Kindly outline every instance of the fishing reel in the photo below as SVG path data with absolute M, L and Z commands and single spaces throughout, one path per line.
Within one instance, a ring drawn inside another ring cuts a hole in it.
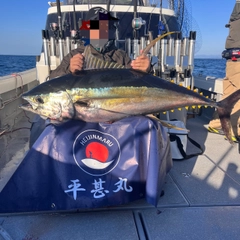
M 50 28 L 54 35 L 54 37 L 58 42 L 58 40 L 60 36 L 59 29 L 59 25 L 57 23 L 53 22 L 51 23 L 50 24 Z
M 146 24 L 146 21 L 144 20 L 140 17 L 138 18 L 134 18 L 132 21 L 132 28 L 135 30 L 139 30 L 142 26 Z
M 51 31 L 55 32 L 59 30 L 59 27 L 57 23 L 53 22 L 51 24 L 50 22 L 50 27 Z

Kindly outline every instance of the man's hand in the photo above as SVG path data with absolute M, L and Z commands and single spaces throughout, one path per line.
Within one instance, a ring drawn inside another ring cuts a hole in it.
M 150 68 L 151 64 L 150 66 L 150 61 L 148 57 L 144 55 L 140 55 L 140 56 L 136 58 L 136 59 L 131 62 L 131 65 L 133 69 L 140 70 L 145 72 L 149 72 Z
M 84 65 L 84 56 L 81 54 L 79 53 L 75 55 L 70 59 L 70 64 L 69 68 L 72 73 L 74 73 L 74 72 L 82 70 Z

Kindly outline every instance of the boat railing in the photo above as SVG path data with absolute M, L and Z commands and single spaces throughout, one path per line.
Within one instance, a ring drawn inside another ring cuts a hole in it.
M 23 112 L 19 107 L 23 102 L 21 97 L 23 92 L 25 92 L 31 89 L 39 83 L 37 79 L 36 72 L 36 68 L 29 70 L 20 73 L 16 73 L 2 77 L 0 77 L 0 129 L 6 129 L 10 130 L 19 116 Z

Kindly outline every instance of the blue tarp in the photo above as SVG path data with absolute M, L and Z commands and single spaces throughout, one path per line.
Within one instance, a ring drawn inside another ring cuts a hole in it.
M 48 125 L 28 153 L 0 194 L 0 212 L 18 212 L 72 210 L 98 208 L 123 204 L 145 197 L 147 202 L 156 206 L 159 199 L 166 174 L 172 168 L 172 162 L 168 136 L 159 122 L 146 117 L 129 117 L 113 123 L 90 123 L 74 120 L 69 121 L 60 125 Z

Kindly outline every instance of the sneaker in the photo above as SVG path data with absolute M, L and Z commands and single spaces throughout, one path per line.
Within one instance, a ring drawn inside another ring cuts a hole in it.
M 238 143 L 239 143 L 239 139 L 240 141 L 239 137 L 237 137 L 233 136 L 232 139 L 233 142 Z M 225 135 L 224 139 L 227 140 L 228 140 Z
M 222 135 L 225 135 L 222 129 L 218 129 L 207 126 L 209 125 L 204 125 L 204 126 L 208 131 L 208 132 Z
M 218 129 L 210 127 L 208 126 L 210 125 L 204 125 L 204 127 L 209 131 L 207 132 L 223 135 L 225 135 L 222 129 Z M 232 141 L 236 143 L 240 142 L 240 137 L 237 137 L 233 136 L 232 139 Z M 227 140 L 226 136 L 224 136 L 224 139 Z

